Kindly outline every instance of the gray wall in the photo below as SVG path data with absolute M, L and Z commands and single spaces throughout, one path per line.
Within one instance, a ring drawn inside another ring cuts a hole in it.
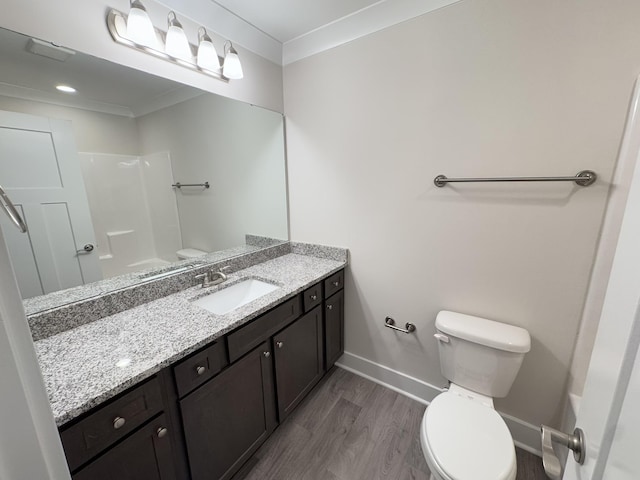
M 532 336 L 532 349 L 508 398 L 496 402 L 499 409 L 534 425 L 558 421 L 613 168 L 635 77 L 640 73 L 640 3 L 633 1 L 466 0 L 285 67 L 284 85 L 287 132 L 292 240 L 349 246 L 352 258 L 346 293 L 346 351 L 436 386 L 443 386 L 434 334 L 435 314 L 442 308 L 479 315 L 528 328 Z M 434 187 L 432 180 L 438 174 L 456 176 L 571 175 L 587 167 L 598 172 L 601 181 L 586 190 L 569 184 L 496 184 Z M 382 326 L 387 314 L 417 324 L 417 335 L 397 335 Z
M 74 132 L 76 145 L 79 152 L 96 152 L 129 155 L 139 155 L 138 135 L 136 119 L 127 117 L 56 105 L 51 104 L 8 97 L 0 95 L 0 110 L 10 111 L 67 120 L 71 121 Z
M 198 183 L 209 181 L 211 189 L 185 188 L 176 191 L 183 247 L 212 251 L 234 247 L 245 243 L 245 233 L 284 239 L 288 238 L 283 121 L 281 114 L 215 95 L 205 94 L 185 102 L 141 117 L 137 119 L 142 154 L 170 151 L 174 180 L 183 183 Z

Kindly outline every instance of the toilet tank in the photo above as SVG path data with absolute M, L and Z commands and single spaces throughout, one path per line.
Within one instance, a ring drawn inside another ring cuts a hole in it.
M 453 383 L 482 394 L 493 397 L 506 397 L 520 368 L 524 356 L 530 349 L 530 335 L 526 329 L 483 318 L 449 311 L 440 311 L 437 316 L 435 326 L 436 326 L 442 374 Z

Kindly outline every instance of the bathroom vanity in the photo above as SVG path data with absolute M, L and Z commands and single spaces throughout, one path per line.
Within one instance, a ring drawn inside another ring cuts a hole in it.
M 290 244 L 279 248 L 274 258 L 234 271 L 223 284 L 205 289 L 196 285 L 113 314 L 36 340 L 35 344 L 73 480 L 132 479 L 229 479 L 307 395 L 343 352 L 344 320 L 344 268 L 347 261 L 346 250 L 334 249 L 328 254 L 314 247 Z M 222 290 L 249 278 L 277 285 L 278 289 L 224 314 L 216 315 L 193 304 L 203 295 Z M 195 269 L 184 280 L 194 285 Z

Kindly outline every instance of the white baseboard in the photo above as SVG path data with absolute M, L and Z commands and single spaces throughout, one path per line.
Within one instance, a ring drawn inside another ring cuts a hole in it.
M 335 363 L 339 367 L 377 383 L 424 404 L 428 405 L 438 394 L 442 393 L 443 389 L 432 385 L 423 381 L 346 351 L 343 356 Z M 541 456 L 539 428 L 512 416 L 499 412 L 507 425 L 517 446 L 537 456 Z

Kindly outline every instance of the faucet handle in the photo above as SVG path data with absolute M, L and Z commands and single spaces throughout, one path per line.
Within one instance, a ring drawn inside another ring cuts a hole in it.
M 224 273 L 230 273 L 231 271 L 231 267 L 228 265 L 224 266 L 219 269 L 219 272 Z
M 198 280 L 202 280 L 202 287 L 208 286 L 210 282 L 211 276 L 211 272 L 209 271 L 205 271 L 204 273 L 196 275 L 194 279 Z

